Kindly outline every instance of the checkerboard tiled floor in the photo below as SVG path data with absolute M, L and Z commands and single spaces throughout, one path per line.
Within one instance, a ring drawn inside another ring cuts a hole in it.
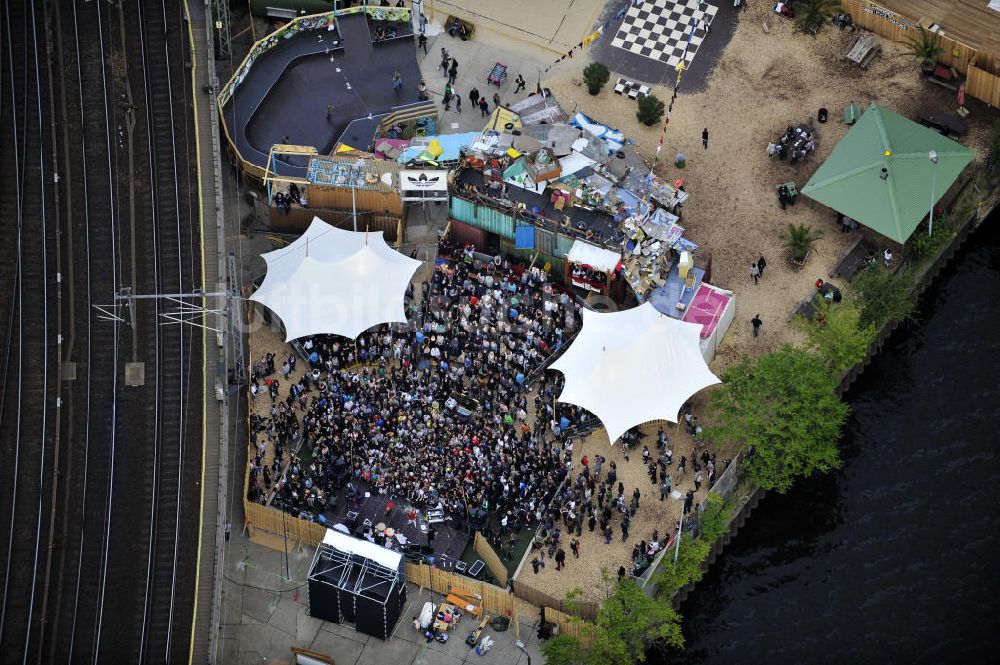
M 641 4 L 630 6 L 619 30 L 611 42 L 613 46 L 662 62 L 673 68 L 684 58 L 689 65 L 707 33 L 707 29 L 716 15 L 718 7 L 707 4 L 699 5 L 699 0 L 645 0 Z M 689 30 L 693 22 L 694 28 L 686 56 L 684 52 Z

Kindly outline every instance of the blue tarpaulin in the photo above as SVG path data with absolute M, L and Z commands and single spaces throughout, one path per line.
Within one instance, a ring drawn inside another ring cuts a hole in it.
M 532 226 L 521 226 L 516 229 L 515 234 L 515 249 L 535 249 L 535 228 Z

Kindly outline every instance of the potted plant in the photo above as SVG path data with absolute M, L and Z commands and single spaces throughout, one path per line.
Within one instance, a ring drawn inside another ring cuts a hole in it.
M 662 119 L 665 108 L 665 104 L 652 94 L 638 97 L 638 106 L 637 117 L 639 121 L 648 126 L 652 126 L 658 123 Z
M 597 95 L 608 81 L 610 77 L 610 71 L 606 66 L 598 62 L 593 62 L 583 69 L 583 79 L 587 86 L 588 92 L 592 95 Z
M 795 225 L 789 224 L 785 232 L 781 233 L 781 238 L 786 248 L 789 252 L 792 262 L 799 266 L 803 265 L 815 242 L 824 236 L 823 232 L 803 224 Z
M 800 30 L 812 35 L 816 35 L 823 23 L 834 14 L 835 10 L 839 8 L 840 0 L 805 0 L 795 4 L 795 12 L 798 17 L 797 25 Z
M 937 59 L 944 51 L 940 44 L 940 39 L 937 34 L 920 27 L 917 34 L 906 39 L 909 49 L 902 54 L 916 58 L 921 61 L 921 71 L 928 76 L 934 70 Z

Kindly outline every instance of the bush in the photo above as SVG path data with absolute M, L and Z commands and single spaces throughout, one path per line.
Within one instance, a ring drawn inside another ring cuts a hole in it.
M 729 523 L 731 518 L 732 508 L 721 495 L 709 492 L 706 502 L 705 510 L 701 513 L 699 538 L 711 544 L 729 532 L 730 528 Z
M 647 95 L 638 99 L 638 106 L 637 117 L 639 121 L 648 126 L 652 126 L 658 123 L 662 119 L 665 109 L 665 104 L 653 95 Z
M 827 364 L 831 372 L 839 377 L 865 357 L 868 348 L 876 335 L 875 325 L 869 324 L 862 325 L 860 321 L 860 311 L 856 304 L 844 301 L 838 304 L 829 303 L 824 298 L 817 298 L 816 311 L 813 320 L 802 318 L 796 319 L 796 326 L 808 335 L 806 345 L 818 354 Z
M 703 575 L 702 565 L 708 556 L 710 545 L 704 539 L 686 539 L 682 537 L 676 564 L 674 560 L 674 552 L 665 552 L 652 581 L 656 584 L 657 593 L 664 599 L 669 598 L 676 592 L 689 584 L 699 582 Z
M 834 393 L 839 377 L 832 374 L 825 361 L 809 351 L 786 344 L 777 351 L 732 365 L 722 373 L 723 385 L 711 393 L 708 419 L 715 424 L 706 429 L 706 436 L 712 440 L 736 442 L 746 454 L 740 466 L 753 481 L 762 487 L 783 493 L 789 489 L 796 478 L 830 470 L 840 465 L 838 439 L 849 408 Z
M 588 92 L 592 95 L 597 95 L 610 78 L 610 71 L 606 66 L 598 62 L 593 62 L 583 69 L 583 79 L 587 86 Z
M 988 165 L 991 172 L 1000 171 L 1000 120 L 995 120 L 991 126 L 989 140 Z
M 871 325 L 877 330 L 890 321 L 904 321 L 912 318 L 916 306 L 913 294 L 914 281 L 911 271 L 902 271 L 894 274 L 876 265 L 865 267 L 855 278 L 852 287 L 857 294 L 861 306 L 859 316 L 859 325 L 863 327 Z
M 681 648 L 684 642 L 681 631 L 680 616 L 670 605 L 649 597 L 633 581 L 626 579 L 616 584 L 613 593 L 604 600 L 594 623 L 586 626 L 590 644 L 586 647 L 578 638 L 559 635 L 540 647 L 549 665 L 630 665 L 644 661 L 649 649 Z

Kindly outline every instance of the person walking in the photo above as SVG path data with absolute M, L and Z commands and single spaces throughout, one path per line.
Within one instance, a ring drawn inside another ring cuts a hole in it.
M 751 320 L 752 330 L 753 337 L 759 337 L 759 331 L 762 325 L 762 321 L 759 316 L 759 314 L 755 314 L 754 318 Z
M 457 60 L 453 59 L 451 65 L 450 69 L 448 71 L 448 82 L 454 84 L 457 77 L 457 73 L 458 69 Z
M 707 149 L 708 145 L 709 135 L 708 129 L 704 127 L 702 134 L 702 140 L 704 148 Z
M 695 491 L 699 491 L 702 483 L 703 476 L 700 470 L 695 473 L 694 479 Z
M 394 72 L 392 79 L 392 86 L 394 91 L 398 91 L 402 86 L 403 81 L 400 73 L 397 68 Z
M 571 540 L 570 545 L 571 550 L 575 558 L 579 558 L 580 556 L 579 551 L 580 553 L 580 544 L 579 540 L 575 538 Z
M 326 108 L 326 118 L 329 119 L 331 118 L 334 112 L 335 108 L 336 107 L 332 104 L 328 104 Z
M 489 105 L 485 97 L 480 98 L 478 104 L 481 111 L 481 116 L 485 118 L 488 114 L 489 109 Z
M 756 263 L 751 263 L 750 268 L 750 275 L 753 279 L 756 286 L 760 273 L 759 269 Z
M 462 96 L 456 91 L 453 96 L 455 102 L 457 114 L 461 114 Z
M 422 31 L 418 38 L 418 46 L 422 49 L 426 56 L 428 53 L 427 43 L 428 41 L 426 35 Z
M 531 565 L 533 570 L 533 573 L 537 575 L 539 571 L 539 561 L 537 557 L 533 557 L 531 561 Z
M 516 85 L 515 94 L 516 94 L 526 88 L 526 83 L 522 75 L 519 73 L 515 80 Z
M 884 265 L 887 269 L 890 265 L 892 260 L 892 253 L 890 249 L 886 248 L 883 254 Z
M 556 571 L 561 571 L 564 566 L 565 559 L 566 555 L 564 550 L 561 548 L 559 548 L 555 555 L 556 567 Z
M 503 104 L 501 104 L 501 99 L 499 95 L 499 92 L 495 92 L 493 96 L 493 100 L 494 106 L 499 107 Z
M 660 485 L 660 500 L 661 502 L 665 500 L 667 496 L 669 496 L 672 486 L 672 477 L 668 473 L 666 477 Z
M 469 93 L 469 97 L 470 101 L 473 106 L 477 106 L 480 98 L 480 94 L 477 88 L 473 87 Z
M 763 277 L 764 270 L 767 264 L 764 256 L 762 254 L 757 261 L 758 272 L 760 276 Z

